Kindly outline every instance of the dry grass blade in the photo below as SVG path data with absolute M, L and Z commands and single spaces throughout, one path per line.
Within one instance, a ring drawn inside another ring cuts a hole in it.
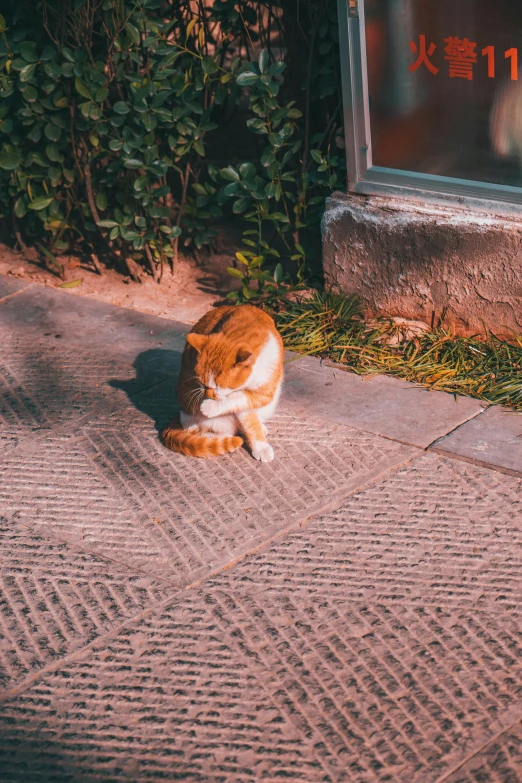
M 335 293 L 316 294 L 306 301 L 289 301 L 274 315 L 287 348 L 303 354 L 321 356 L 342 364 L 359 374 L 386 374 L 405 379 L 426 387 L 476 398 L 522 411 L 522 335 L 513 334 L 513 342 L 508 342 L 490 334 L 467 337 L 460 337 L 445 329 L 441 320 L 431 332 L 424 332 L 401 344 L 388 344 L 387 339 L 397 329 L 391 319 L 383 319 L 369 326 L 365 321 L 358 298 Z

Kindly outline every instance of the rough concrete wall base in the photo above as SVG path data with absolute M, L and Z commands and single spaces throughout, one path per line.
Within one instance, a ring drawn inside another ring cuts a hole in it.
M 344 292 L 359 294 L 371 315 L 382 313 L 431 322 L 434 313 L 437 318 L 447 307 L 447 321 L 461 333 L 483 332 L 484 325 L 496 333 L 507 334 L 512 330 L 522 331 L 522 220 L 462 209 L 446 208 L 398 199 L 337 194 L 328 200 L 323 226 L 323 259 L 326 282 L 329 289 L 340 287 Z

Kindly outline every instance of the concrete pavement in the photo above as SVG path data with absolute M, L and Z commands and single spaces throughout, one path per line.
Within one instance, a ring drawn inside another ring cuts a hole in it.
M 176 411 L 174 388 L 187 326 L 0 276 L 0 782 L 58 781 L 280 781 L 371 783 L 512 783 L 521 779 L 522 751 L 521 651 L 522 417 L 388 378 L 362 379 L 313 359 L 289 357 L 283 401 L 269 431 L 277 458 L 270 464 L 257 463 L 244 451 L 210 461 L 189 460 L 164 449 L 157 434 Z

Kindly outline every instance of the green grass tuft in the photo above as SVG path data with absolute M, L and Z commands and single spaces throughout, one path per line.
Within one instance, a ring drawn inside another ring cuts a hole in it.
M 287 348 L 300 354 L 321 356 L 342 365 L 359 375 L 384 374 L 405 379 L 428 388 L 474 397 L 488 403 L 501 404 L 515 410 L 522 410 L 522 336 L 514 334 L 510 343 L 489 333 L 482 336 L 464 337 L 455 335 L 441 323 L 428 332 L 422 332 L 398 344 L 389 343 L 401 329 L 390 319 L 382 318 L 371 324 L 366 323 L 358 298 L 334 293 L 316 293 L 311 299 L 282 303 L 279 311 L 273 313 Z

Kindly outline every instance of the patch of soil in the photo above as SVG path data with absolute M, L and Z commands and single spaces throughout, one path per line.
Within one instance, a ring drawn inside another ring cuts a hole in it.
M 89 262 L 84 262 L 72 256 L 65 256 L 57 259 L 65 268 L 65 283 L 81 279 L 81 283 L 74 287 L 62 289 L 75 296 L 82 296 L 192 325 L 212 307 L 224 300 L 227 292 L 234 288 L 234 280 L 225 269 L 233 265 L 235 248 L 221 247 L 220 252 L 199 263 L 190 257 L 180 255 L 175 265 L 174 275 L 166 268 L 160 284 L 156 283 L 148 273 L 142 271 L 142 282 L 136 282 L 101 264 L 103 275 L 98 274 Z M 17 252 L 0 243 L 0 273 L 56 288 L 63 286 L 64 281 L 58 273 L 48 268 L 32 248 L 26 253 Z

